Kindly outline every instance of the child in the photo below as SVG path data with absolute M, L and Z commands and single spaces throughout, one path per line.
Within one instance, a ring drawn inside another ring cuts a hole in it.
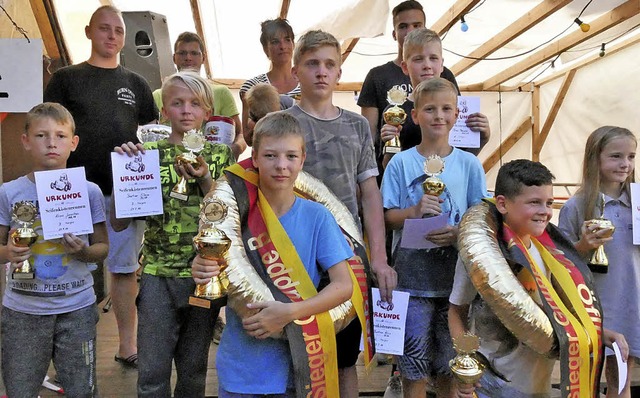
M 192 72 L 179 72 L 169 77 L 162 85 L 163 105 L 162 112 L 171 123 L 172 132 L 166 141 L 152 142 L 136 145 L 129 143 L 115 148 L 116 152 L 133 156 L 146 149 L 155 149 L 159 151 L 164 214 L 147 217 L 143 250 L 144 268 L 137 300 L 139 321 L 138 332 L 139 367 L 138 396 L 171 396 L 171 379 L 172 359 L 176 362 L 177 380 L 174 393 L 177 397 L 204 396 L 208 356 L 215 321 L 218 315 L 217 307 L 210 310 L 190 306 L 187 301 L 195 288 L 188 262 L 193 252 L 192 240 L 198 230 L 198 216 L 200 203 L 213 184 L 213 180 L 221 175 L 222 169 L 232 163 L 232 153 L 227 145 L 206 143 L 198 158 L 199 166 L 174 164 L 176 155 L 185 152 L 182 142 L 185 132 L 194 129 L 200 129 L 212 110 L 212 95 L 207 81 Z M 181 175 L 188 179 L 188 201 L 173 199 L 169 194 Z M 114 225 L 124 229 L 131 219 L 113 219 Z
M 96 326 L 98 316 L 92 276 L 86 264 L 103 261 L 108 254 L 108 242 L 102 193 L 96 184 L 88 182 L 87 187 L 94 233 L 78 236 L 67 233 L 59 240 L 44 241 L 40 217 L 36 218 L 33 227 L 38 235 L 37 241 L 30 247 L 15 247 L 10 235 L 20 225 L 12 220 L 14 204 L 24 201 L 38 207 L 34 172 L 64 169 L 70 153 L 76 149 L 79 139 L 75 134 L 75 125 L 71 114 L 61 105 L 54 103 L 43 103 L 32 108 L 27 114 L 22 143 L 32 162 L 32 171 L 27 175 L 1 185 L 0 193 L 0 263 L 11 262 L 11 271 L 27 259 L 35 268 L 35 278 L 30 280 L 14 280 L 12 271 L 4 295 L 1 319 L 2 375 L 8 397 L 33 397 L 37 395 L 52 358 L 60 383 L 68 396 L 81 397 L 97 396 L 96 373 Z M 67 287 L 63 290 L 47 290 L 47 286 Z
M 508 262 L 510 269 L 526 289 L 531 297 L 543 310 L 556 331 L 555 338 L 560 350 L 561 390 L 563 397 L 597 397 L 602 340 L 607 344 L 617 341 L 625 357 L 628 350 L 623 335 L 606 331 L 600 333 L 600 311 L 597 298 L 588 301 L 585 295 L 593 291 L 591 274 L 570 243 L 549 221 L 552 217 L 553 191 L 552 182 L 554 178 L 550 171 L 541 163 L 518 159 L 501 166 L 496 180 L 495 205 L 490 204 L 489 214 L 497 219 L 496 237 L 502 254 Z M 542 355 L 518 340 L 508 327 L 508 322 L 503 323 L 490 308 L 491 303 L 487 303 L 480 298 L 462 262 L 458 260 L 453 291 L 450 297 L 449 324 L 452 337 L 458 339 L 469 327 L 469 318 L 475 322 L 475 333 L 480 339 L 480 353 L 484 355 L 490 365 L 486 368 L 477 390 L 479 397 L 503 398 L 520 397 L 551 397 L 551 374 L 556 360 L 547 353 Z M 462 385 L 458 388 L 458 397 L 472 397 L 474 386 Z M 479 275 L 474 275 L 474 281 L 479 282 Z
M 383 300 L 390 302 L 396 283 L 395 271 L 388 266 L 385 249 L 384 224 L 380 192 L 376 180 L 378 173 L 371 136 L 367 120 L 361 116 L 333 105 L 332 96 L 341 74 L 341 50 L 339 42 L 329 33 L 317 30 L 305 33 L 299 40 L 294 51 L 292 72 L 300 84 L 301 98 L 299 103 L 285 112 L 297 118 L 305 133 L 307 144 L 307 155 L 304 170 L 325 183 L 347 207 L 360 227 L 359 206 L 364 220 L 364 230 L 370 247 L 371 269 L 376 277 Z M 357 376 L 355 365 L 359 352 L 360 331 L 356 320 L 337 335 L 340 356 L 338 360 L 341 382 L 341 398 L 358 397 Z
M 421 82 L 435 77 L 439 77 L 443 70 L 442 46 L 440 37 L 434 31 L 424 28 L 411 31 L 405 38 L 403 48 L 403 59 L 401 66 L 404 73 L 408 75 L 414 88 Z M 402 126 L 395 126 L 384 124 L 380 132 L 383 143 L 390 140 L 395 136 L 399 136 L 402 151 L 420 144 L 421 138 L 420 127 L 409 116 Z M 480 148 L 462 148 L 463 150 L 477 155 L 490 138 L 490 127 L 487 117 L 480 113 L 473 113 L 466 119 L 466 125 L 473 131 L 480 132 Z M 401 107 L 409 115 L 414 107 L 414 93 Z M 387 165 L 389 158 L 393 155 L 386 155 L 382 165 Z
M 268 113 L 280 110 L 282 106 L 281 103 L 281 98 L 286 98 L 293 101 L 292 97 L 284 96 L 281 97 L 276 88 L 268 83 L 259 83 L 247 90 L 244 100 L 247 106 L 248 112 L 248 119 L 244 130 L 245 140 L 250 147 L 252 145 L 253 137 L 253 131 L 257 122 Z M 289 106 L 282 109 L 287 109 Z
M 316 354 L 324 347 L 326 364 L 332 355 L 335 362 L 335 351 L 328 350 L 325 341 L 302 347 L 302 353 L 290 350 L 287 341 L 272 336 L 286 330 L 289 341 L 293 341 L 290 328 L 295 320 L 321 318 L 317 316 L 350 298 L 352 290 L 352 281 L 346 260 L 352 256 L 352 252 L 331 214 L 320 204 L 299 198 L 294 193 L 294 182 L 305 161 L 305 147 L 304 136 L 296 119 L 286 113 L 270 113 L 256 124 L 252 158 L 228 169 L 228 177 L 243 181 L 242 187 L 260 191 L 267 203 L 261 202 L 262 197 L 250 208 L 248 218 L 252 218 L 252 210 L 260 214 L 268 228 L 268 237 L 261 240 L 269 243 L 261 247 L 265 252 L 258 251 L 262 259 L 260 266 L 267 266 L 266 259 L 278 259 L 278 254 L 297 253 L 296 260 L 285 263 L 295 284 L 305 288 L 303 278 L 295 279 L 294 273 L 299 272 L 312 281 L 313 295 L 302 301 L 275 301 L 249 304 L 260 312 L 242 321 L 231 308 L 227 308 L 227 322 L 218 351 L 216 361 L 220 385 L 219 394 L 220 398 L 261 396 L 278 397 L 307 396 L 305 386 L 298 386 L 297 396 L 294 390 L 294 381 L 300 379 L 291 372 L 292 360 L 302 358 L 306 363 L 308 354 Z M 216 262 L 196 256 L 193 263 L 193 273 L 196 283 L 205 283 L 219 271 Z M 331 391 L 330 385 L 337 382 L 337 372 L 319 377 L 326 382 L 326 396 L 337 396 L 337 383 Z M 328 271 L 330 283 L 316 295 L 315 290 L 319 283 L 321 271 Z M 282 232 L 283 244 L 274 240 L 272 247 L 269 239 L 279 228 Z M 257 171 L 258 186 L 243 183 L 251 180 L 244 175 L 254 175 Z M 258 233 L 254 223 L 250 228 L 253 235 Z M 330 340 L 336 335 L 331 326 Z M 239 191 L 234 190 L 239 201 Z M 315 396 L 316 390 L 308 392 Z
M 411 117 L 422 131 L 421 143 L 392 157 L 384 174 L 381 188 L 387 228 L 393 229 L 394 266 L 398 274 L 398 289 L 411 293 L 407 315 L 404 355 L 398 358 L 398 365 L 402 374 L 405 397 L 425 397 L 427 378 L 435 376 L 438 396 L 448 396 L 450 387 L 448 362 L 454 355 L 447 327 L 448 296 L 451 290 L 457 254 L 455 246 L 457 238 L 457 225 L 467 208 L 481 201 L 486 195 L 484 172 L 479 160 L 471 154 L 452 147 L 448 143 L 448 135 L 458 115 L 456 90 L 454 85 L 443 78 L 435 77 L 418 84 L 414 89 L 415 108 L 411 112 Z M 404 249 L 399 244 L 405 220 L 437 215 L 448 212 L 448 225 L 427 235 L 426 239 L 441 247 L 430 250 Z M 424 193 L 421 183 L 425 178 L 424 166 L 427 157 L 437 156 L 443 159 L 445 167 L 439 177 L 446 185 L 445 191 L 440 197 Z
M 583 164 L 583 177 L 582 186 L 560 211 L 559 227 L 575 245 L 579 253 L 588 261 L 597 247 L 604 244 L 609 262 L 608 273 L 594 273 L 594 279 L 604 313 L 604 326 L 624 335 L 629 345 L 631 360 L 627 364 L 629 376 L 635 362 L 640 356 L 640 329 L 637 324 L 640 320 L 640 248 L 632 243 L 632 218 L 630 188 L 630 183 L 634 181 L 635 156 L 637 144 L 636 138 L 628 129 L 610 126 L 604 126 L 595 130 L 587 140 Z M 622 397 L 630 397 L 630 377 L 625 381 L 618 381 L 615 356 L 608 356 L 606 363 L 607 397 L 618 397 L 617 393 L 619 382 L 625 383 Z M 616 228 L 613 237 L 605 238 L 602 231 L 598 231 L 587 221 L 601 216 L 610 220 Z M 604 214 L 601 214 L 600 206 L 604 200 Z

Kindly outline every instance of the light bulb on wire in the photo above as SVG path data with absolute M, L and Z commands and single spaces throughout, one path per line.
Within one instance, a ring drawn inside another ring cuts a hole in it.
M 588 32 L 590 29 L 590 25 L 581 21 L 578 17 L 574 21 L 580 28 L 584 33 Z
M 604 57 L 605 55 L 605 47 L 606 43 L 602 43 L 599 55 L 600 57 Z
M 465 20 L 464 16 L 461 16 L 460 23 L 461 21 L 461 25 L 460 27 L 462 32 L 467 32 L 469 28 Z

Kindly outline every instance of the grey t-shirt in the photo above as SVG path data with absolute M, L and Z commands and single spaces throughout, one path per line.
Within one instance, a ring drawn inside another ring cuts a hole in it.
M 357 184 L 378 175 L 378 171 L 374 155 L 374 148 L 368 123 L 366 119 L 360 115 L 340 108 L 337 118 L 327 120 L 317 118 L 303 111 L 297 104 L 290 109 L 283 111 L 295 117 L 300 123 L 306 139 L 306 158 L 304 166 L 304 170 L 320 180 L 331 189 L 334 194 L 345 204 L 359 225 L 357 190 Z
M 46 315 L 66 313 L 94 304 L 96 298 L 93 288 L 93 279 L 86 263 L 77 260 L 65 254 L 62 244 L 56 240 L 44 241 L 40 215 L 32 226 L 38 235 L 38 240 L 31 247 L 32 255 L 29 260 L 35 267 L 35 278 L 31 280 L 15 280 L 9 276 L 3 299 L 3 305 L 15 311 L 36 315 Z M 29 201 L 38 206 L 36 185 L 24 176 L 0 186 L 0 224 L 12 228 L 20 227 L 11 218 L 13 204 L 20 201 Z M 95 183 L 87 182 L 88 193 L 91 210 L 92 224 L 105 222 L 104 199 L 99 187 Z M 80 235 L 83 241 L 88 242 L 88 235 Z

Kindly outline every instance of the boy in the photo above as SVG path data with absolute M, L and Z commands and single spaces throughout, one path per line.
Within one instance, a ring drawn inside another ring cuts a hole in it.
M 250 147 L 252 145 L 253 137 L 253 130 L 257 122 L 268 113 L 283 109 L 287 109 L 293 106 L 293 98 L 284 95 L 280 95 L 275 87 L 267 83 L 258 83 L 246 92 L 245 99 L 248 109 L 248 118 L 244 132 L 245 136 L 245 140 Z M 283 104 L 283 100 L 288 102 L 289 105 Z
M 173 61 L 176 66 L 178 71 L 186 71 L 190 70 L 199 74 L 203 63 L 207 56 L 203 41 L 196 33 L 190 32 L 183 32 L 178 37 L 174 45 Z M 242 129 L 241 122 L 235 101 L 231 92 L 227 86 L 210 83 L 210 86 L 213 93 L 214 103 L 212 115 L 217 116 L 224 116 L 233 119 L 235 127 L 235 136 L 234 141 L 231 146 L 235 159 L 246 149 L 246 145 L 242 136 Z M 161 89 L 157 89 L 153 93 L 154 102 L 160 111 L 163 105 Z M 162 116 L 159 121 L 166 124 L 168 121 Z
M 226 173 L 238 201 L 242 200 L 234 182 L 239 182 L 248 192 L 247 199 L 259 189 L 267 203 L 262 202 L 262 196 L 255 205 L 249 205 L 248 218 L 253 219 L 252 210 L 268 226 L 266 239 L 262 238 L 266 243 L 257 250 L 262 259 L 259 266 L 266 266 L 265 259 L 277 259 L 280 252 L 292 279 L 297 291 L 302 292 L 304 288 L 312 288 L 312 294 L 304 300 L 289 300 L 253 303 L 250 307 L 261 311 L 243 321 L 231 308 L 227 308 L 227 324 L 220 343 L 216 361 L 220 386 L 218 395 L 222 398 L 234 398 L 264 396 L 275 397 L 314 396 L 321 391 L 310 389 L 308 385 L 296 383 L 297 395 L 293 384 L 303 376 L 297 372 L 295 378 L 290 370 L 295 360 L 312 361 L 307 355 L 318 356 L 318 351 L 324 349 L 325 364 L 332 362 L 335 373 L 336 352 L 327 347 L 328 342 L 323 340 L 321 344 L 311 342 L 300 352 L 294 350 L 292 330 L 295 320 L 316 319 L 320 336 L 325 330 L 335 345 L 335 335 L 331 321 L 324 329 L 319 315 L 348 299 L 352 291 L 352 281 L 346 260 L 352 256 L 352 252 L 331 214 L 320 204 L 299 198 L 294 194 L 294 183 L 305 162 L 305 147 L 304 136 L 296 119 L 286 113 L 270 113 L 256 124 L 252 158 L 228 168 Z M 217 263 L 196 256 L 193 263 L 193 273 L 196 283 L 205 283 L 218 272 Z M 338 396 L 337 374 L 325 373 L 321 369 L 311 371 L 315 385 L 327 385 L 322 389 L 326 396 Z M 321 271 L 327 271 L 331 282 L 316 294 Z M 248 227 L 253 235 L 260 233 L 255 221 Z M 285 330 L 291 346 L 276 335 Z M 280 241 L 270 243 L 278 229 L 282 232 Z M 287 261 L 283 256 L 297 253 L 296 261 Z M 310 285 L 305 287 L 305 281 L 293 274 L 302 273 Z M 257 185 L 248 183 L 257 173 Z M 306 341 L 310 335 L 303 327 L 302 331 Z
M 110 207 L 112 184 L 110 169 L 110 154 L 113 147 L 127 141 L 137 142 L 137 127 L 151 122 L 157 118 L 158 112 L 154 105 L 151 91 L 146 80 L 141 76 L 119 65 L 119 54 L 124 45 L 125 27 L 120 10 L 110 5 L 98 7 L 91 17 L 89 24 L 85 28 L 85 35 L 91 42 L 91 55 L 86 62 L 62 68 L 54 73 L 44 92 L 44 100 L 59 103 L 66 107 L 74 117 L 79 138 L 84 142 L 69 158 L 68 167 L 84 166 L 88 180 L 97 183 L 105 196 L 107 213 Z M 114 359 L 126 367 L 137 367 L 135 299 L 138 289 L 136 272 L 139 266 L 138 257 L 143 230 L 134 222 L 124 231 L 117 233 L 111 227 L 107 214 L 107 230 L 109 234 L 110 250 L 105 262 L 111 275 L 110 294 L 118 327 L 119 345 Z M 102 291 L 102 269 L 94 273 L 97 288 Z
M 544 165 L 520 158 L 501 166 L 496 180 L 495 203 L 490 204 L 490 212 L 498 221 L 496 235 L 501 252 L 519 281 L 526 287 L 531 297 L 544 311 L 556 330 L 556 340 L 560 348 L 561 368 L 561 389 L 563 397 L 572 396 L 586 397 L 597 396 L 597 383 L 602 356 L 601 344 L 588 337 L 573 340 L 574 328 L 583 334 L 591 332 L 600 340 L 600 310 L 597 298 L 588 302 L 571 300 L 575 315 L 585 310 L 590 315 L 570 322 L 553 321 L 571 317 L 557 311 L 565 305 L 553 301 L 554 290 L 562 288 L 561 300 L 568 304 L 573 296 L 583 295 L 585 291 L 595 294 L 591 274 L 569 241 L 549 221 L 552 216 L 553 193 L 552 182 L 554 177 Z M 551 392 L 551 375 L 556 359 L 537 353 L 517 339 L 479 296 L 460 259 L 457 264 L 453 291 L 450 296 L 449 323 L 452 337 L 457 338 L 468 330 L 469 320 L 475 320 L 475 332 L 480 338 L 480 351 L 492 365 L 485 370 L 477 391 L 481 397 L 549 397 Z M 602 339 L 609 346 L 614 340 L 618 343 L 625 359 L 628 354 L 628 347 L 622 335 L 605 330 Z M 459 397 L 471 397 L 475 387 L 461 384 L 458 389 Z M 562 279 L 563 272 L 573 275 L 570 282 Z M 595 375 L 596 385 L 587 380 L 592 371 Z M 584 348 L 587 361 L 576 357 Z M 571 325 L 571 330 L 565 328 L 563 324 Z M 553 285 L 547 282 L 553 278 Z
M 401 64 L 403 72 L 409 76 L 414 88 L 421 82 L 439 76 L 443 69 L 442 45 L 440 37 L 433 31 L 425 28 L 414 30 L 405 37 L 403 49 L 403 60 Z M 421 138 L 420 127 L 408 116 L 403 125 L 395 126 L 384 124 L 381 129 L 381 139 L 383 143 L 390 140 L 395 136 L 399 136 L 402 151 L 420 144 Z M 466 119 L 466 125 L 473 131 L 480 132 L 480 148 L 461 148 L 466 151 L 477 155 L 490 138 L 490 127 L 487 117 L 480 113 L 473 113 Z M 414 107 L 413 97 L 411 94 L 401 107 L 409 114 Z M 387 163 L 392 154 L 386 155 L 382 165 Z
M 448 362 L 454 355 L 447 327 L 448 296 L 451 290 L 457 254 L 457 225 L 467 208 L 481 201 L 486 195 L 484 172 L 479 160 L 471 154 L 452 147 L 448 143 L 448 136 L 458 116 L 456 86 L 441 78 L 435 77 L 418 84 L 414 89 L 415 108 L 410 112 L 414 123 L 420 126 L 422 138 L 418 145 L 395 155 L 387 165 L 381 187 L 387 227 L 393 230 L 394 266 L 398 274 L 398 289 L 411 293 L 407 315 L 404 355 L 397 358 L 402 377 L 405 397 L 425 397 L 427 378 L 435 376 L 437 396 L 449 396 L 450 384 Z M 440 247 L 433 249 L 406 249 L 401 246 L 400 239 L 405 220 L 437 215 L 448 213 L 448 226 L 429 233 L 425 238 Z M 431 157 L 444 161 L 438 177 L 447 185 L 440 197 L 424 192 L 421 185 L 425 178 L 424 163 Z
M 376 277 L 383 300 L 391 302 L 392 292 L 396 284 L 396 273 L 387 263 L 381 198 L 376 179 L 378 171 L 374 156 L 374 148 L 366 119 L 359 115 L 336 107 L 332 102 L 332 96 L 341 74 L 341 55 L 339 42 L 329 33 L 317 30 L 305 33 L 299 40 L 294 51 L 292 73 L 300 83 L 301 98 L 299 103 L 285 112 L 296 117 L 302 126 L 307 143 L 307 155 L 304 170 L 325 183 L 348 208 L 357 224 L 361 226 L 358 210 L 360 204 L 364 221 L 364 230 L 370 246 L 371 269 Z M 351 326 L 340 332 L 337 337 L 340 355 L 338 360 L 341 380 L 341 398 L 358 397 L 356 363 L 360 338 L 359 324 L 355 319 Z
M 96 184 L 89 182 L 87 186 L 94 234 L 78 236 L 66 233 L 61 239 L 49 241 L 43 239 L 40 217 L 36 218 L 33 227 L 38 235 L 37 241 L 30 247 L 16 247 L 11 238 L 11 233 L 20 226 L 11 219 L 17 202 L 26 202 L 38 207 L 34 172 L 64 169 L 68 158 L 78 145 L 79 137 L 74 134 L 75 126 L 72 116 L 63 106 L 53 103 L 43 103 L 32 108 L 27 115 L 22 142 L 32 162 L 32 171 L 27 175 L 1 185 L 0 193 L 0 263 L 11 262 L 11 271 L 27 259 L 35 268 L 35 277 L 31 280 L 15 280 L 12 271 L 4 293 L 1 326 L 2 362 L 2 374 L 8 397 L 36 397 L 52 359 L 60 382 L 68 396 L 81 397 L 97 396 L 96 375 L 96 324 L 98 320 L 93 280 L 87 264 L 104 260 L 108 252 L 108 242 L 102 193 Z M 46 289 L 46 285 L 67 287 L 63 292 Z
M 204 396 L 208 354 L 218 310 L 214 308 L 209 310 L 188 305 L 188 300 L 195 288 L 188 262 L 193 252 L 192 240 L 198 229 L 198 216 L 200 203 L 224 168 L 233 162 L 232 153 L 227 145 L 206 143 L 198 158 L 199 166 L 174 164 L 176 155 L 184 152 L 182 141 L 185 133 L 193 129 L 201 129 L 213 106 L 212 94 L 207 81 L 192 72 L 179 72 L 166 79 L 162 88 L 164 106 L 162 112 L 171 123 L 172 131 L 166 141 L 152 142 L 141 144 L 128 143 L 116 148 L 117 152 L 133 156 L 146 149 L 155 149 L 159 151 L 164 214 L 147 217 L 143 250 L 144 268 L 137 300 L 139 321 L 138 334 L 139 364 L 138 397 L 172 396 L 170 379 L 173 359 L 176 363 L 177 379 L 174 393 L 175 397 L 191 397 Z M 188 200 L 184 201 L 172 198 L 169 193 L 182 175 L 187 179 Z M 125 228 L 131 219 L 113 219 L 115 229 Z

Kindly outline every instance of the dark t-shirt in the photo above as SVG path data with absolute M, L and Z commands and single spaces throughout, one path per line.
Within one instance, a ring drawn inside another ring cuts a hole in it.
M 76 133 L 80 138 L 78 147 L 71 155 L 67 163 L 68 167 L 84 166 L 88 180 L 97 183 L 105 195 L 110 195 L 112 191 L 112 182 L 110 160 L 110 154 L 114 147 L 129 141 L 138 142 L 136 132 L 139 125 L 145 124 L 157 119 L 158 115 L 148 83 L 143 77 L 121 66 L 112 69 L 100 68 L 84 63 L 63 68 L 54 73 L 44 93 L 44 101 L 61 103 L 73 115 L 76 126 Z

